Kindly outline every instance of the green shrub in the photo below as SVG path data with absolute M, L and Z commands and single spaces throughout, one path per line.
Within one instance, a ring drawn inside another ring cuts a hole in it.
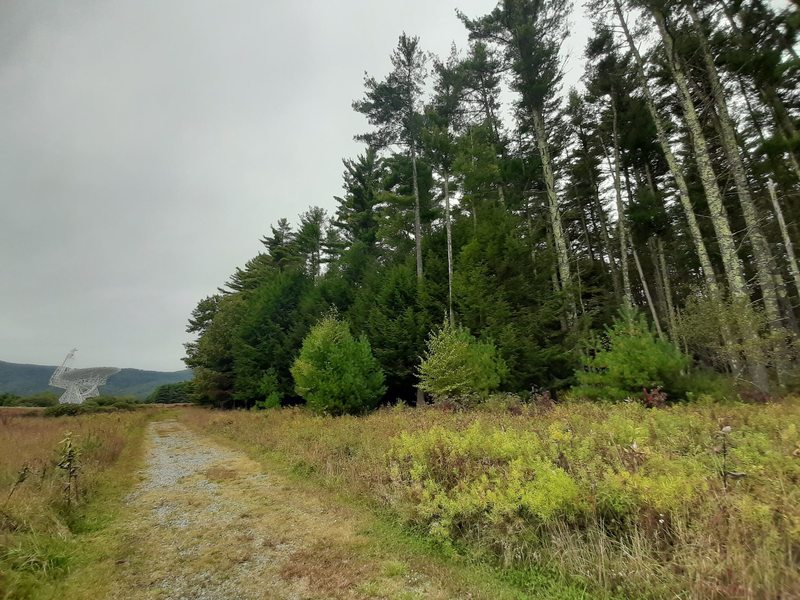
M 17 395 L 9 393 L 0 393 L 0 406 L 16 406 L 16 402 L 20 399 Z
M 85 405 L 79 404 L 58 404 L 54 406 L 48 407 L 43 411 L 43 415 L 52 417 L 65 416 L 74 416 L 88 412 Z
M 572 521 L 586 510 L 587 506 L 578 484 L 562 469 L 552 463 L 535 433 L 518 431 L 510 432 L 489 429 L 477 424 L 461 431 L 436 427 L 412 434 L 402 433 L 394 442 L 391 453 L 392 469 L 391 477 L 400 492 L 416 499 L 414 520 L 426 524 L 431 534 L 445 542 L 469 533 L 491 539 L 491 544 L 499 546 L 519 541 L 511 539 L 510 531 L 519 531 L 523 524 L 530 529 L 529 533 L 535 537 L 540 526 L 552 524 L 560 520 Z
M 6 393 L 0 394 L 0 406 L 19 407 L 43 407 L 54 406 L 58 400 L 58 395 L 49 391 L 44 391 L 33 395 L 20 397 L 14 394 Z
M 280 407 L 281 394 L 276 369 L 269 369 L 262 377 L 260 388 L 262 399 L 256 402 L 255 408 L 259 409 L 267 409 Z
M 96 397 L 85 399 L 84 406 L 90 409 L 90 410 L 95 407 L 118 407 L 124 405 L 138 405 L 138 401 L 132 397 L 121 397 L 100 395 Z
M 385 390 L 383 372 L 373 355 L 368 341 L 364 338 L 354 339 L 347 324 L 331 315 L 323 318 L 313 327 L 304 340 L 300 352 L 291 369 L 296 391 L 313 411 L 335 415 L 359 413 L 375 407 Z
M 575 396 L 592 399 L 611 400 L 621 400 L 632 397 L 642 397 L 644 391 L 659 388 L 670 398 L 681 397 L 685 394 L 684 372 L 689 367 L 689 360 L 675 345 L 659 339 L 654 335 L 644 317 L 633 309 L 623 307 L 612 325 L 606 329 L 605 335 L 594 340 L 594 344 L 584 362 L 584 369 L 576 373 L 579 385 L 571 390 Z
M 747 299 L 722 299 L 696 294 L 689 297 L 684 308 L 681 312 L 680 335 L 692 354 L 698 357 L 701 362 L 716 369 L 723 370 L 734 364 L 743 364 L 746 358 L 765 364 L 782 364 L 785 371 L 800 358 L 800 347 L 796 333 L 769 323 L 763 311 L 751 305 Z M 724 340 L 722 334 L 723 330 L 728 332 Z
M 58 404 L 48 407 L 43 411 L 43 415 L 52 417 L 63 416 L 71 416 L 94 413 L 103 413 L 119 411 L 132 411 L 138 409 L 143 404 L 132 398 L 105 396 L 101 396 L 88 399 L 82 404 Z
M 59 395 L 53 392 L 45 391 L 29 396 L 20 398 L 18 401 L 17 406 L 37 407 L 47 407 L 56 405 L 58 402 Z
M 147 397 L 146 402 L 148 403 L 167 404 L 188 403 L 193 401 L 193 390 L 191 381 L 184 381 L 175 383 L 163 384 L 159 386 Z
M 431 334 L 427 342 L 427 350 L 419 368 L 420 382 L 419 387 L 437 399 L 449 398 L 462 401 L 473 396 L 483 399 L 492 391 L 498 388 L 507 371 L 507 367 L 493 343 L 486 341 L 478 341 L 465 327 L 446 324 L 438 331 Z

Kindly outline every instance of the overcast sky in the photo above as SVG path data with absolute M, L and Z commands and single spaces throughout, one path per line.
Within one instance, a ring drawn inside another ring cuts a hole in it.
M 341 187 L 341 159 L 361 151 L 352 135 L 366 129 L 365 120 L 350 109 L 351 101 L 362 95 L 364 70 L 381 78 L 389 69 L 389 56 L 401 31 L 420 36 L 423 48 L 444 56 L 453 40 L 463 49 L 467 36 L 454 13 L 456 6 L 472 17 L 489 12 L 494 0 L 60 0 L 1 0 L 0 13 L 0 361 L 58 364 L 71 347 L 79 347 L 76 366 L 114 366 L 166 370 L 182 369 L 184 327 L 193 306 L 260 250 L 259 239 L 279 217 L 293 218 L 312 204 L 332 210 Z M 587 32 L 585 19 L 578 18 L 571 54 L 580 55 Z M 567 81 L 577 81 L 582 67 L 572 60 Z

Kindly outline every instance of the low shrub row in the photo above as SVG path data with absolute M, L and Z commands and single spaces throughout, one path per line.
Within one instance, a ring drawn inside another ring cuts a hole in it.
M 15 394 L 7 393 L 0 394 L 0 407 L 45 407 L 57 405 L 58 400 L 58 395 L 50 391 L 26 396 L 19 396 Z
M 110 412 L 125 411 L 132 411 L 142 407 L 143 404 L 132 398 L 100 397 L 87 399 L 83 404 L 57 404 L 46 408 L 43 412 L 44 416 L 54 417 L 63 416 L 73 416 L 86 414 Z

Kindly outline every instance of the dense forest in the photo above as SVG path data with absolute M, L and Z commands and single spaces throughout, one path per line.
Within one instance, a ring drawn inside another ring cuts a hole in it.
M 373 402 L 423 402 L 439 390 L 464 393 L 456 384 L 439 388 L 430 382 L 474 358 L 477 392 L 500 390 L 517 394 L 637 397 L 654 405 L 724 388 L 756 400 L 797 387 L 800 274 L 795 247 L 800 244 L 800 60 L 797 53 L 800 3 L 783 8 L 761 0 L 591 0 L 585 7 L 593 20 L 593 34 L 584 47 L 586 66 L 581 89 L 563 89 L 564 43 L 576 9 L 566 0 L 503 0 L 488 15 L 457 15 L 469 33 L 469 45 L 442 57 L 430 56 L 417 36 L 402 34 L 391 57 L 392 71 L 365 77 L 363 95 L 352 103 L 370 125 L 355 135 L 364 144 L 362 153 L 344 159 L 343 189 L 334 215 L 312 206 L 295 221 L 281 218 L 262 239 L 264 249 L 193 310 L 188 329 L 197 339 L 187 345 L 186 363 L 194 372 L 194 389 L 200 400 L 223 406 L 264 406 L 302 402 L 311 363 L 329 338 L 350 344 L 338 378 L 348 379 L 347 365 L 363 364 Z M 336 410 L 358 411 L 352 403 Z

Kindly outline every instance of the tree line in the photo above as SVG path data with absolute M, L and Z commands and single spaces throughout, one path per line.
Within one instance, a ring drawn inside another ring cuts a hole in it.
M 382 77 L 366 75 L 363 96 L 352 104 L 370 125 L 355 137 L 365 145 L 359 155 L 344 159 L 343 190 L 334 215 L 314 206 L 299 216 L 296 226 L 281 218 L 262 240 L 264 250 L 235 272 L 219 291 L 199 302 L 187 326 L 197 339 L 186 345 L 186 364 L 195 371 L 194 391 L 201 399 L 223 405 L 251 406 L 268 398 L 286 404 L 300 401 L 290 370 L 311 327 L 333 311 L 355 335 L 366 339 L 384 375 L 384 398 L 424 401 L 418 368 L 429 337 L 447 323 L 495 346 L 504 364 L 501 388 L 516 392 L 540 388 L 557 391 L 573 385 L 592 357 L 607 347 L 614 320 L 643 321 L 659 344 L 671 345 L 697 368 L 724 373 L 758 394 L 781 392 L 796 382 L 800 274 L 795 247 L 800 241 L 800 63 L 797 52 L 800 4 L 781 9 L 761 0 L 592 0 L 585 6 L 593 21 L 581 90 L 563 88 L 564 45 L 574 7 L 566 0 L 503 0 L 484 16 L 457 15 L 469 33 L 469 46 L 441 58 L 426 53 L 419 38 L 402 33 L 391 56 L 392 71 Z

